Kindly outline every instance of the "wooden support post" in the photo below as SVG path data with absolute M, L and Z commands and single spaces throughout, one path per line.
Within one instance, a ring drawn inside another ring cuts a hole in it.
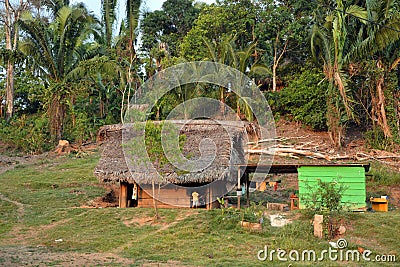
M 212 188 L 210 185 L 208 188 L 208 199 L 206 199 L 206 202 L 208 202 L 206 205 L 207 209 L 210 210 L 212 209 L 212 203 L 213 195 Z
M 314 215 L 314 236 L 318 237 L 319 238 L 323 238 L 323 215 Z
M 246 204 L 248 208 L 250 206 L 249 193 L 249 187 L 250 183 L 249 179 L 249 175 L 247 172 L 243 175 L 245 175 L 246 189 Z
M 119 207 L 122 208 L 127 208 L 128 198 L 127 200 L 128 190 L 128 184 L 124 182 L 120 182 L 120 186 L 119 203 Z
M 241 178 L 241 169 L 239 165 L 238 170 L 238 180 L 237 191 L 241 190 L 241 182 L 240 184 L 241 180 L 240 182 Z M 238 193 L 237 198 L 237 208 L 240 209 L 240 205 L 241 205 L 240 203 L 241 197 Z

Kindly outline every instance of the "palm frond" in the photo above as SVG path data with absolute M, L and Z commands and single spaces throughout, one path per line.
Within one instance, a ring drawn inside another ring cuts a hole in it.
M 102 23 L 104 25 L 105 35 L 104 33 L 105 39 L 105 43 L 108 48 L 111 48 L 111 44 L 112 40 L 114 23 L 116 22 L 116 13 L 117 1 L 115 0 L 102 0 L 101 3 Z
M 359 18 L 360 22 L 366 24 L 367 14 L 367 13 L 366 9 L 357 5 L 351 5 L 346 9 L 346 13 L 355 17 Z

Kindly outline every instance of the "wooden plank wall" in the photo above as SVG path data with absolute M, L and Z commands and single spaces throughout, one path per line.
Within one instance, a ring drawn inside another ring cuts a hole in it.
M 158 186 L 156 189 L 156 195 L 158 195 L 160 199 L 168 203 L 166 203 L 156 200 L 157 208 L 176 208 L 191 207 L 191 192 L 186 188 L 162 188 L 158 193 Z M 144 190 L 139 187 L 138 190 L 138 198 L 137 207 L 152 208 L 154 207 L 153 197 L 150 194 L 152 191 L 151 187 Z M 119 206 L 121 208 L 127 208 L 132 193 L 131 192 L 134 184 L 120 183 Z M 213 199 L 215 192 L 210 191 L 202 195 L 206 198 L 207 203 L 211 199 Z M 208 209 L 218 208 L 220 204 L 216 201 L 213 202 L 206 205 L 207 210 Z
M 177 190 L 173 189 L 161 189 L 159 193 L 157 187 L 156 192 L 156 196 L 159 195 L 161 200 L 165 200 L 168 204 L 156 200 L 157 206 L 160 208 L 169 208 L 186 207 L 190 207 L 190 196 L 186 196 L 186 189 L 182 188 Z M 152 207 L 154 206 L 153 202 L 153 198 L 144 190 L 140 188 L 138 196 L 138 207 Z

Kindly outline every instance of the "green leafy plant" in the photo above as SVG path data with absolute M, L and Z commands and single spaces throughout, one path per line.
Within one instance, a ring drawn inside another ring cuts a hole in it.
M 302 197 L 302 201 L 304 202 L 308 212 L 311 214 L 309 215 L 319 214 L 324 216 L 323 223 L 323 234 L 326 239 L 332 239 L 337 235 L 339 227 L 343 218 L 344 214 L 345 206 L 342 202 L 342 197 L 344 192 L 347 188 L 341 183 L 337 180 L 330 182 L 324 182 L 319 179 L 318 178 L 316 187 L 312 187 L 310 184 L 306 183 L 306 189 L 308 193 Z
M 341 203 L 343 193 L 347 188 L 341 183 L 336 180 L 332 182 L 324 182 L 319 179 L 318 178 L 316 187 L 312 187 L 310 184 L 306 183 L 306 189 L 308 193 L 302 197 L 302 200 L 305 204 L 306 208 L 316 213 L 322 213 L 339 212 L 343 210 L 345 206 Z
M 385 150 L 389 150 L 392 146 L 393 145 L 393 141 L 389 139 L 386 138 L 383 131 L 377 127 L 373 127 L 373 128 L 369 130 L 364 133 L 364 138 L 366 142 L 367 147 L 369 147 L 373 149 Z
M 49 150 L 53 145 L 50 140 L 48 128 L 48 119 L 43 116 L 38 116 L 30 115 L 32 116 L 22 115 L 17 119 L 12 121 L 10 124 L 5 121 L 0 121 L 0 138 L 3 142 L 7 142 L 12 144 L 17 150 L 27 153 L 40 153 Z
M 251 202 L 249 207 L 245 208 L 244 208 L 240 210 L 241 214 L 242 221 L 246 221 L 254 223 L 262 223 L 264 220 L 263 216 L 265 209 L 266 211 L 265 205 L 264 207 L 262 203 L 256 204 L 255 202 Z
M 284 115 L 290 116 L 294 121 L 298 121 L 313 128 L 315 130 L 327 130 L 326 111 L 326 94 L 328 83 L 323 81 L 323 75 L 317 72 L 316 70 L 308 68 L 304 68 L 301 73 L 296 75 L 282 91 L 278 92 L 276 96 L 270 95 L 272 94 L 268 92 L 267 99 L 272 101 L 272 106 L 275 112 Z

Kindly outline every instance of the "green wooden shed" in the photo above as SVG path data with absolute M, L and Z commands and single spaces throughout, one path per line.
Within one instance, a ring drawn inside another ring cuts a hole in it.
M 365 174 L 369 169 L 369 165 L 353 164 L 347 165 L 327 165 L 321 166 L 311 165 L 313 166 L 303 165 L 298 167 L 298 174 L 299 196 L 300 208 L 305 208 L 304 200 L 312 189 L 316 188 L 320 179 L 323 182 L 332 182 L 336 181 L 343 184 L 346 189 L 345 190 L 342 197 L 342 202 L 344 205 L 352 210 L 364 210 L 366 207 L 366 183 Z

